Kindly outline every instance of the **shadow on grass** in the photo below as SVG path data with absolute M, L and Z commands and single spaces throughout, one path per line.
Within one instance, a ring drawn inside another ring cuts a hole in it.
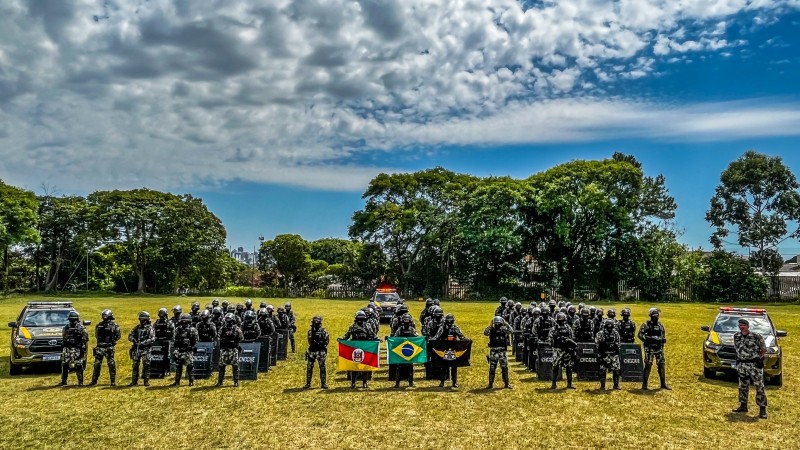
M 216 390 L 224 388 L 228 388 L 228 387 L 232 388 L 236 387 L 231 383 L 226 385 L 220 386 L 216 386 L 215 384 L 211 385 L 203 386 L 199 387 L 195 387 L 191 388 L 192 392 L 203 392 Z
M 561 395 L 565 394 L 569 391 L 572 391 L 562 387 L 557 387 L 557 389 L 552 389 L 548 386 L 549 387 L 536 388 L 535 390 L 537 394 L 554 395 Z
M 150 391 L 158 391 L 176 389 L 177 387 L 171 385 L 171 383 L 166 385 L 152 386 L 147 387 L 146 389 Z
M 429 386 L 417 388 L 416 391 L 421 392 L 426 392 L 447 393 L 457 393 L 461 391 L 457 388 L 452 388 L 449 384 L 444 387 L 439 387 L 438 384 L 434 386 Z
M 98 389 L 107 390 L 117 391 L 118 390 L 125 390 L 127 389 L 127 385 L 122 385 L 112 386 L 108 385 L 106 386 L 98 387 Z
M 306 389 L 302 387 L 295 387 L 293 388 L 285 388 L 283 391 L 284 394 L 292 394 L 307 391 L 313 390 L 314 389 L 319 389 L 317 388 L 313 388 Z
M 651 396 L 656 394 L 662 389 L 656 389 L 654 388 L 652 389 L 645 390 L 641 389 L 634 389 L 627 391 L 630 393 L 634 395 Z
M 35 386 L 31 387 L 30 387 L 26 390 L 30 392 L 38 391 L 42 391 L 58 389 L 62 388 L 62 386 L 60 386 L 56 384 L 56 385 Z
M 597 388 L 598 389 L 583 390 L 582 392 L 586 393 L 590 395 L 599 396 L 604 396 L 611 395 L 614 391 L 610 389 L 604 390 Z
M 741 413 L 737 413 L 729 412 L 726 414 L 726 418 L 729 422 L 740 423 L 757 423 L 760 419 L 756 416 L 751 416 Z
M 472 389 L 466 392 L 468 392 L 472 394 L 483 395 L 503 392 L 506 391 L 512 391 L 510 390 L 505 389 L 501 386 L 499 387 L 495 387 L 491 389 L 487 389 L 484 387 Z
M 331 388 L 327 390 L 323 390 L 322 393 L 327 394 L 336 394 L 349 393 L 353 393 L 361 391 L 365 391 L 364 389 L 358 388 L 352 388 L 348 386 L 338 386 L 340 387 Z

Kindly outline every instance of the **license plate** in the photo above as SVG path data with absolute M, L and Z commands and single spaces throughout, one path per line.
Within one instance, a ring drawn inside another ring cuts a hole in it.
M 53 355 L 44 355 L 43 357 L 43 361 L 59 361 L 61 360 L 61 356 L 60 354 L 57 354 Z

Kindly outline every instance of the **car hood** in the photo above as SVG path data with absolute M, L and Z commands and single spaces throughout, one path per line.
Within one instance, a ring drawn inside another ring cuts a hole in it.
M 384 307 L 395 307 L 397 306 L 397 302 L 390 301 L 386 301 L 384 302 L 378 302 L 377 305 L 383 308 Z
M 63 327 L 59 326 L 52 326 L 48 327 L 21 327 L 19 332 L 22 336 L 30 339 L 35 338 L 61 338 L 63 331 Z
M 717 334 L 720 345 L 727 345 L 734 346 L 734 333 L 722 333 L 712 332 L 712 335 Z M 771 335 L 762 335 L 765 341 L 765 345 L 768 347 L 774 346 L 776 341 L 775 336 Z M 713 336 L 712 339 L 713 342 Z

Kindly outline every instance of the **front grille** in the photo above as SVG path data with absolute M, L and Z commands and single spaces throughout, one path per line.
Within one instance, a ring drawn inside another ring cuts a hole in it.
M 31 352 L 42 353 L 54 353 L 62 351 L 62 339 L 35 339 L 30 346 L 29 349 Z M 54 345 L 50 344 L 50 341 L 55 341 L 56 343 Z
M 737 358 L 735 347 L 725 345 L 720 348 L 717 354 L 719 358 L 723 359 L 732 360 L 736 360 Z

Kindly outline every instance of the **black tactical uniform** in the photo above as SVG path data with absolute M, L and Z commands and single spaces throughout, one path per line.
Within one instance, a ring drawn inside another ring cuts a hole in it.
M 183 366 L 186 366 L 186 370 L 189 386 L 193 386 L 194 381 L 193 370 L 193 357 L 196 350 L 196 346 L 198 339 L 198 332 L 192 325 L 192 317 L 188 314 L 183 314 L 180 318 L 178 325 L 175 330 L 174 339 L 174 349 L 172 353 L 176 364 L 175 379 L 172 386 L 179 386 L 183 370 Z
M 623 319 L 617 322 L 617 328 L 621 339 L 621 343 L 634 343 L 636 334 L 636 323 L 632 320 L 630 320 L 630 309 L 624 308 L 621 313 Z
M 143 363 L 143 368 L 141 373 L 145 386 L 149 386 L 149 378 L 151 357 L 150 350 L 156 339 L 154 329 L 150 322 L 150 316 L 148 312 L 144 311 L 138 314 L 139 324 L 132 329 L 127 338 L 132 344 L 130 351 L 130 357 L 132 361 L 132 378 L 129 386 L 134 386 L 138 384 L 140 363 Z
M 100 375 L 104 356 L 107 361 L 111 386 L 116 386 L 116 371 L 115 348 L 117 343 L 121 337 L 121 330 L 114 320 L 112 311 L 107 309 L 101 313 L 102 321 L 96 326 L 95 333 L 97 344 L 94 350 L 94 362 L 92 378 L 90 385 L 96 385 Z
M 297 329 L 296 322 L 296 317 L 294 312 L 290 303 L 285 303 L 284 309 L 286 316 L 288 324 L 288 335 L 292 353 L 296 353 L 295 333 Z
M 648 381 L 652 366 L 653 358 L 657 363 L 657 367 L 662 389 L 672 390 L 666 383 L 665 366 L 664 345 L 666 342 L 666 335 L 664 326 L 659 321 L 660 314 L 659 310 L 655 308 L 650 308 L 649 315 L 651 320 L 646 322 L 641 325 L 638 335 L 639 339 L 643 342 L 645 352 L 644 369 L 644 377 L 642 387 L 643 391 L 648 389 Z
M 549 337 L 554 349 L 552 380 L 551 389 L 555 389 L 557 378 L 562 367 L 566 370 L 567 389 L 574 389 L 572 382 L 572 370 L 575 364 L 577 344 L 574 339 L 574 335 L 572 327 L 567 324 L 566 314 L 560 312 L 556 317 L 556 324 L 550 331 Z
M 201 321 L 196 326 L 198 337 L 198 342 L 209 342 L 216 343 L 218 338 L 218 334 L 216 326 L 212 321 L 212 315 L 205 309 L 201 314 Z
M 370 327 L 366 324 L 367 318 L 365 312 L 360 310 L 356 313 L 354 322 L 350 327 L 346 333 L 341 339 L 346 340 L 366 341 L 377 340 L 377 336 L 372 332 Z M 351 382 L 351 388 L 355 388 L 357 379 L 361 379 L 364 388 L 368 388 L 368 382 L 371 378 L 371 372 L 367 371 L 360 372 L 356 371 L 348 371 Z
M 243 338 L 242 331 L 236 322 L 234 313 L 228 313 L 225 317 L 225 321 L 223 327 L 220 331 L 219 338 L 220 353 L 219 362 L 219 374 L 216 386 L 222 386 L 224 379 L 226 365 L 232 365 L 234 386 L 239 386 L 239 345 Z
M 458 340 L 466 340 L 466 338 L 457 325 L 455 325 L 455 319 L 453 314 L 447 314 L 436 333 L 431 340 L 445 340 L 449 341 Z M 452 387 L 458 388 L 458 366 L 452 366 L 441 371 L 439 387 L 443 387 L 448 375 L 452 381 Z
M 505 322 L 503 318 L 499 316 L 495 316 L 492 321 L 492 324 L 484 330 L 484 335 L 489 337 L 489 354 L 487 357 L 489 364 L 489 379 L 487 389 L 492 389 L 498 363 L 500 366 L 505 389 L 512 389 L 510 384 L 508 367 L 507 348 L 510 344 L 510 336 L 511 330 Z
M 260 327 L 256 319 L 256 315 L 254 311 L 250 310 L 245 312 L 244 321 L 241 328 L 243 334 L 243 338 L 242 342 L 250 343 L 254 342 L 261 336 L 261 332 Z
M 66 385 L 69 370 L 74 370 L 78 381 L 79 386 L 83 384 L 86 354 L 88 346 L 89 336 L 76 311 L 71 311 L 68 315 L 68 319 L 69 323 L 64 327 L 62 332 L 63 346 L 61 362 L 61 369 L 62 369 L 60 386 Z
M 595 334 L 594 322 L 590 317 L 589 311 L 586 309 L 582 309 L 578 317 L 573 324 L 573 328 L 576 341 L 581 343 L 594 342 Z
M 417 333 L 410 314 L 406 313 L 401 318 L 401 325 L 392 336 L 403 337 L 416 337 Z M 395 380 L 395 386 L 397 389 L 400 385 L 400 381 L 404 379 L 408 380 L 409 386 L 413 387 L 414 383 L 413 374 L 414 376 L 413 364 L 398 364 L 397 374 Z
M 307 365 L 305 389 L 310 389 L 315 361 L 319 365 L 321 388 L 328 389 L 326 381 L 327 377 L 326 360 L 327 350 L 330 339 L 328 332 L 322 326 L 322 316 L 315 316 L 312 320 L 311 327 L 308 332 L 308 343 L 309 347 L 306 356 Z

